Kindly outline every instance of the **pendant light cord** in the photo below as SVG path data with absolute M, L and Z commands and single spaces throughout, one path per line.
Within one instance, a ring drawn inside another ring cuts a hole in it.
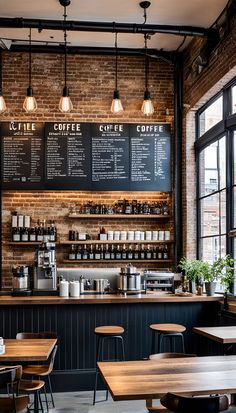
M 115 90 L 117 90 L 118 86 L 118 56 L 117 41 L 117 31 L 115 34 L 115 44 L 116 58 L 115 73 Z
M 30 27 L 29 36 L 29 87 L 31 87 L 31 70 L 32 72 L 31 65 L 31 29 Z
M 148 91 L 148 82 L 149 66 L 149 61 L 147 53 L 147 42 L 148 34 L 146 33 L 144 34 L 145 50 L 145 90 Z
M 65 25 L 64 32 L 64 54 L 65 52 L 64 59 L 64 85 L 66 88 L 67 84 L 67 38 L 66 23 L 67 14 L 66 13 L 66 6 L 64 6 L 64 27 Z

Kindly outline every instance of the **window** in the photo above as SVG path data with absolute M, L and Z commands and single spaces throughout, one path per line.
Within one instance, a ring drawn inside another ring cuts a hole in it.
M 199 115 L 199 135 L 201 136 L 220 121 L 223 119 L 223 100 L 222 96 L 220 96 L 208 106 Z M 236 90 L 235 92 L 235 99 L 236 97 Z
M 196 146 L 196 150 L 198 163 L 198 191 L 197 195 L 198 215 L 198 258 L 211 262 L 215 261 L 219 257 L 229 253 L 236 259 L 236 116 L 235 121 L 233 116 L 227 124 L 227 119 L 236 112 L 236 78 L 234 83 L 225 87 L 221 94 L 219 94 L 212 100 L 197 112 L 197 119 L 198 141 Z M 223 120 L 224 123 L 223 129 L 212 127 Z M 228 111 L 223 109 L 229 107 L 229 102 L 231 105 L 231 112 L 229 116 L 222 114 Z M 217 291 L 222 291 L 220 284 Z

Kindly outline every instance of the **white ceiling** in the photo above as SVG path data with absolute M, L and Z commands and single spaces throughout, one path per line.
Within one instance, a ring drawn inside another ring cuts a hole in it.
M 147 11 L 147 24 L 174 25 L 179 25 L 180 27 L 184 25 L 208 28 L 212 25 L 221 12 L 227 4 L 227 0 L 152 0 L 151 5 Z M 139 0 L 71 0 L 71 4 L 67 8 L 67 20 L 82 21 L 105 22 L 115 22 L 120 23 L 124 22 L 141 24 L 144 22 L 143 11 L 139 5 Z M 43 19 L 63 20 L 63 16 L 64 8 L 60 5 L 59 0 L 0 0 L 0 17 L 8 17 L 12 18 L 17 17 Z M 68 44 L 74 46 L 114 47 L 114 33 L 108 33 L 68 31 Z M 155 33 L 148 42 L 148 47 L 166 51 L 175 50 L 181 43 L 184 37 L 177 35 Z M 143 34 L 130 34 L 118 33 L 118 47 L 127 48 L 142 48 L 144 43 Z M 48 42 L 63 42 L 63 31 L 43 30 L 40 34 L 35 28 L 32 32 L 32 40 L 38 40 Z M 28 42 L 29 29 L 0 28 L 0 39 L 22 39 L 25 43 Z M 190 40 L 189 36 L 185 42 L 183 48 L 187 45 Z M 2 40 L 7 44 L 9 42 Z

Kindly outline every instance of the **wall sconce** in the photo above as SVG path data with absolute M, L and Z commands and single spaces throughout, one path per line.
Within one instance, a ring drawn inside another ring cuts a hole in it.
M 120 98 L 118 87 L 118 58 L 117 39 L 117 31 L 115 34 L 115 51 L 116 55 L 115 64 L 115 89 L 113 93 L 113 98 L 111 106 L 111 111 L 113 114 L 117 114 L 123 112 L 123 107 Z
M 59 110 L 62 112 L 67 113 L 74 109 L 69 95 L 69 89 L 67 86 L 67 39 L 66 24 L 64 27 L 64 86 L 62 95 L 59 102 Z M 70 3 L 70 1 L 66 1 L 60 0 L 60 4 L 64 6 L 64 25 L 66 22 L 67 15 L 66 12 L 66 8 Z
M 32 72 L 31 63 L 31 29 L 30 27 L 29 38 L 29 86 L 27 89 L 27 94 L 24 101 L 23 105 L 23 109 L 27 112 L 32 112 L 36 111 L 37 107 L 37 103 L 35 98 L 33 94 L 33 90 L 31 84 L 31 70 Z
M 154 108 L 151 100 L 151 96 L 149 91 L 148 88 L 148 78 L 149 66 L 149 62 L 147 54 L 147 40 L 148 34 L 145 33 L 144 35 L 145 51 L 145 85 L 144 98 L 141 110 L 142 113 L 147 116 L 151 116 L 154 112 Z
M 0 51 L 0 114 L 4 113 L 7 109 L 7 108 L 4 97 L 3 98 L 2 85 L 2 51 Z

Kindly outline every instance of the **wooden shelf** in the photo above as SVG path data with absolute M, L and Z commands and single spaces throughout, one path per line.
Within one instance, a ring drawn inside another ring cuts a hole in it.
M 16 242 L 12 241 L 10 242 L 6 242 L 5 245 L 12 245 L 27 246 L 25 245 L 31 246 L 35 245 L 36 246 L 41 244 L 45 241 L 33 241 L 35 242 L 29 241 L 20 241 Z M 58 242 L 48 241 L 50 244 L 57 244 L 58 246 Z
M 79 219 L 77 218 L 86 219 L 121 219 L 119 218 L 126 219 L 144 219 L 142 218 L 149 219 L 170 219 L 170 215 L 147 214 L 70 214 L 66 217 L 71 218 Z
M 149 240 L 151 241 L 145 240 L 109 240 L 104 241 L 100 240 L 95 240 L 91 239 L 93 240 L 75 241 L 61 241 L 60 243 L 61 245 L 65 245 L 90 244 L 165 244 L 174 243 L 174 241 L 172 240 L 162 240 L 164 241 L 158 240 Z
M 63 260 L 64 263 L 87 263 L 85 262 L 92 263 L 100 263 L 104 262 L 109 263 L 128 263 L 132 262 L 155 263 L 171 263 L 174 261 L 170 260 L 148 260 L 143 259 L 133 260 L 121 260 L 123 259 L 117 260 L 110 260 L 112 259 L 106 260 L 71 260 L 67 259 L 69 260 Z

